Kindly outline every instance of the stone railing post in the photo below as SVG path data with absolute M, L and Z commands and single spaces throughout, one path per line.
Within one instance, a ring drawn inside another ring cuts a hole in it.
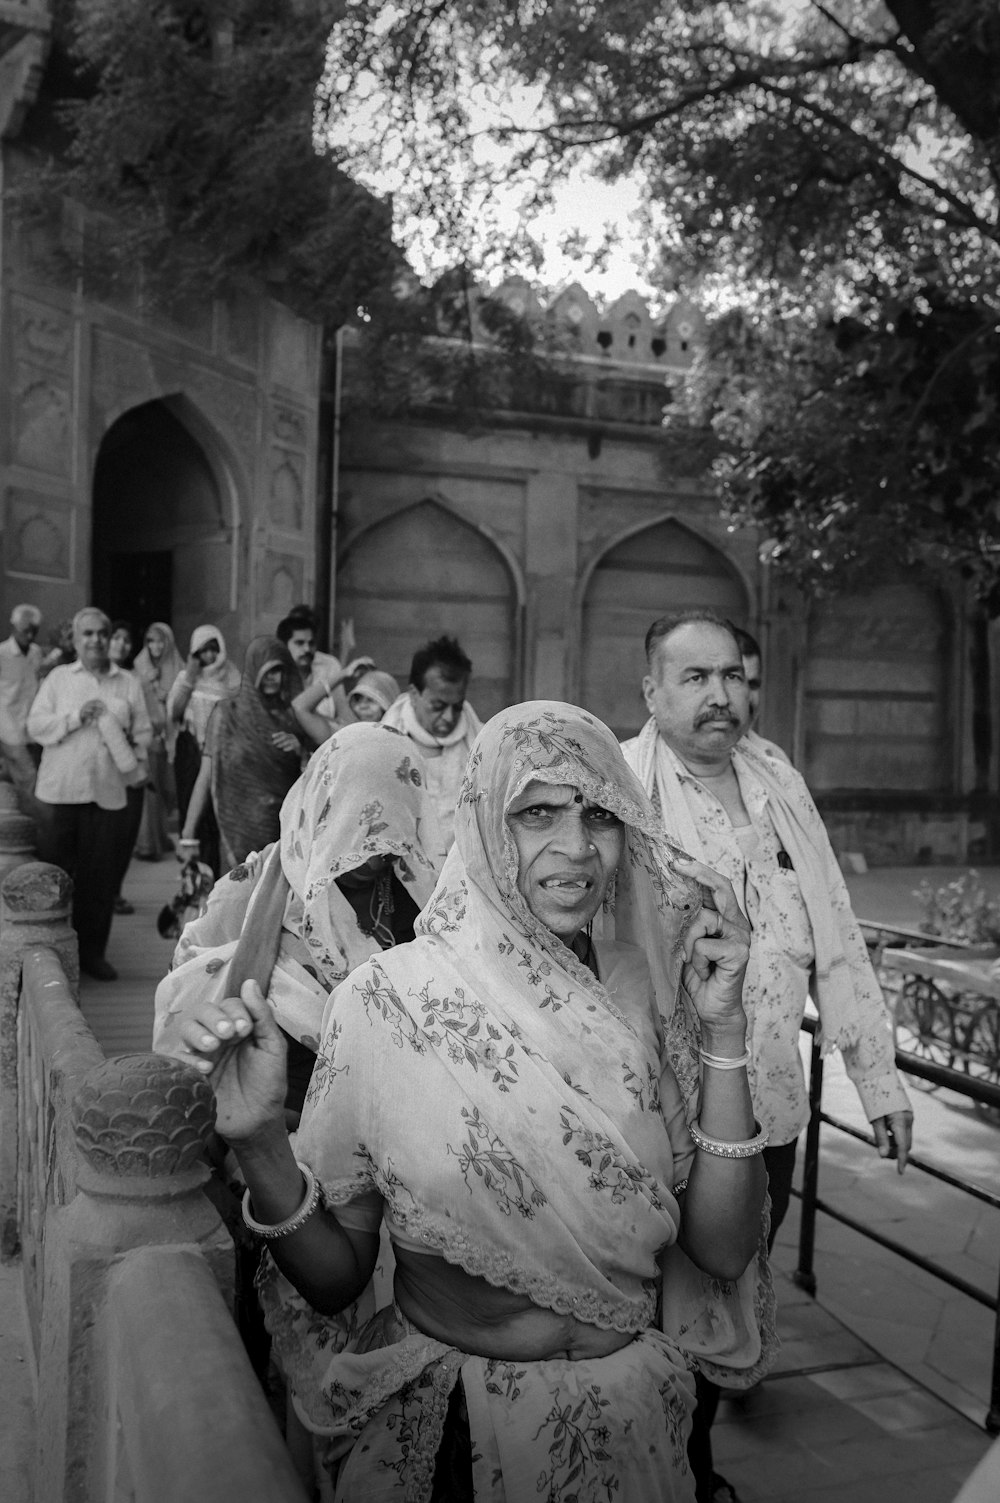
M 8 780 L 0 780 L 0 882 L 9 871 L 26 862 L 34 859 L 37 846 L 37 834 L 34 820 L 21 810 L 14 785 Z
M 79 972 L 76 934 L 71 927 L 72 881 L 59 867 L 28 860 L 9 870 L 0 885 L 0 1254 L 7 1259 L 17 1255 L 20 1242 L 17 1208 L 18 1146 L 20 1127 L 20 1085 L 18 1077 L 18 1016 L 23 956 L 28 947 L 44 945 L 56 953 L 75 999 L 79 998 Z M 93 1063 L 94 1042 L 80 1017 L 80 1047 L 92 1051 L 88 1063 Z
M 179 1061 L 152 1054 L 119 1056 L 90 1069 L 77 1086 L 69 1114 L 79 1156 L 76 1197 L 68 1205 L 51 1207 L 46 1220 L 42 1320 L 39 1357 L 38 1452 L 34 1495 L 76 1503 L 106 1495 L 104 1471 L 108 1465 L 109 1377 L 102 1335 L 110 1274 L 134 1249 L 192 1245 L 204 1256 L 226 1293 L 232 1291 L 233 1245 L 203 1188 L 210 1174 L 204 1158 L 214 1130 L 215 1100 L 209 1084 Z

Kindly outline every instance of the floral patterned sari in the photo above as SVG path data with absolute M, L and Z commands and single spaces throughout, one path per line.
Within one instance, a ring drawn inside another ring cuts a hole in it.
M 675 1503 L 694 1497 L 685 1452 L 694 1360 L 722 1381 L 753 1382 L 768 1365 L 773 1318 L 766 1262 L 756 1263 L 732 1286 L 707 1279 L 675 1247 L 682 1211 L 670 1188 L 686 1175 L 694 1151 L 686 1126 L 697 1109 L 697 1045 L 680 993 L 681 939 L 699 901 L 696 885 L 673 870 L 673 851 L 607 727 L 573 706 L 539 702 L 514 707 L 487 723 L 473 750 L 457 813 L 456 842 L 413 942 L 369 960 L 334 992 L 295 1150 L 320 1180 L 326 1204 L 347 1219 L 375 1199 L 392 1235 L 559 1314 L 634 1338 L 608 1357 L 519 1361 L 475 1357 L 420 1332 L 372 1289 L 334 1321 L 315 1314 L 266 1260 L 259 1283 L 269 1323 L 302 1420 L 343 1457 L 336 1497 L 374 1502 L 429 1498 L 450 1395 L 460 1379 L 468 1412 L 475 1497 L 483 1503 L 517 1503 L 536 1498 Z M 573 786 L 625 822 L 626 846 L 596 952 L 602 981 L 533 916 L 517 888 L 518 862 L 505 811 L 532 779 Z

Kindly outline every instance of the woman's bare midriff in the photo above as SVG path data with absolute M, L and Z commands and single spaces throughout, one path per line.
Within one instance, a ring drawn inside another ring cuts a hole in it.
M 578 1360 L 606 1355 L 632 1342 L 635 1333 L 606 1330 L 536 1306 L 526 1297 L 496 1287 L 439 1257 L 395 1248 L 396 1267 L 395 1296 L 401 1312 L 422 1332 L 471 1354 L 511 1361 L 532 1361 L 559 1358 Z

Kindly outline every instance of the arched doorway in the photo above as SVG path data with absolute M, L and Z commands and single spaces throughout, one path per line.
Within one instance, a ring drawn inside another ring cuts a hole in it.
M 630 535 L 601 558 L 588 581 L 583 608 L 581 672 L 581 704 L 605 721 L 619 737 L 634 735 L 647 717 L 640 686 L 646 667 L 643 645 L 646 632 L 656 617 L 685 609 L 708 609 L 745 626 L 748 619 L 748 595 L 741 578 L 720 552 L 676 521 L 668 520 Z
M 951 724 L 948 685 L 951 656 L 950 612 L 937 592 L 911 580 L 895 580 L 862 592 L 838 596 L 815 604 L 810 617 L 804 703 L 805 776 L 813 790 L 883 790 L 930 793 L 950 789 L 952 779 Z
M 227 630 L 231 593 L 231 535 L 229 509 L 218 478 L 204 450 L 167 401 L 155 400 L 130 409 L 111 425 L 100 444 L 94 471 L 92 527 L 92 599 L 111 616 L 129 620 L 140 634 L 151 620 L 162 619 L 173 625 L 182 652 L 195 624 L 211 620 Z
M 517 694 L 516 637 L 516 596 L 510 571 L 500 552 L 483 534 L 428 499 L 363 532 L 345 552 L 337 573 L 337 616 L 352 620 L 359 653 L 371 655 L 405 687 L 413 652 L 423 643 L 444 633 L 455 635 L 474 664 L 468 699 L 484 721 L 513 700 Z

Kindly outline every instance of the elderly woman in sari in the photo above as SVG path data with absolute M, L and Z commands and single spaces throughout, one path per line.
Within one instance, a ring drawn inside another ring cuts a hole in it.
M 747 1078 L 742 984 L 750 935 L 728 883 L 671 848 L 609 730 L 581 710 L 543 702 L 508 709 L 484 727 L 473 750 L 457 813 L 456 841 L 414 941 L 364 963 L 334 991 L 295 1147 L 285 1131 L 283 1039 L 256 984 L 201 1006 L 184 1023 L 189 1059 L 214 1080 L 221 1130 L 237 1154 L 247 1186 L 243 1215 L 273 1251 L 261 1274 L 261 1293 L 300 1414 L 340 1461 L 338 1499 L 466 1498 L 511 1503 L 538 1496 L 676 1503 L 694 1498 L 684 1444 L 693 1398 L 692 1359 L 714 1376 L 749 1384 L 766 1368 L 771 1299 L 762 1242 L 765 1178 Z M 395 1254 L 394 1298 L 373 1312 L 372 1278 L 383 1220 Z
M 220 871 L 226 871 L 242 862 L 251 851 L 258 850 L 278 839 L 281 803 L 303 768 L 304 736 L 290 705 L 301 687 L 301 678 L 285 645 L 272 636 L 253 638 L 247 649 L 240 688 L 234 697 L 219 702 L 211 714 L 202 751 L 202 762 L 181 830 L 181 846 L 194 844 L 200 820 L 209 798 L 219 830 Z

